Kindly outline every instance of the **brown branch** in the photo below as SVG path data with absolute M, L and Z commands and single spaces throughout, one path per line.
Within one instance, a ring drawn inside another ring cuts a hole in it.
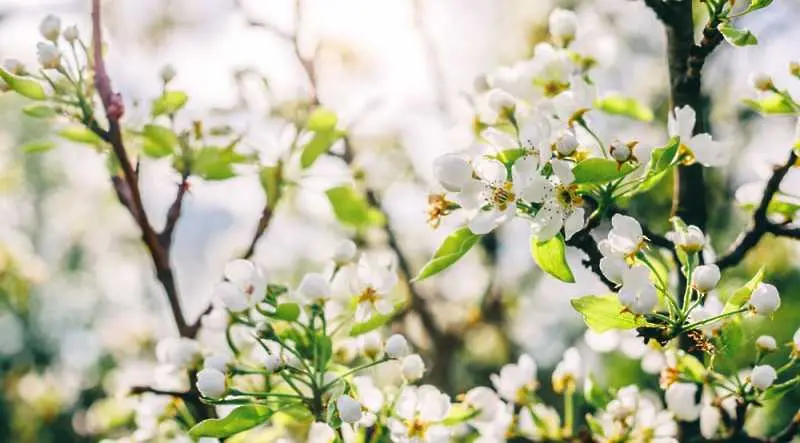
M 796 164 L 798 157 L 792 149 L 786 162 L 782 165 L 775 168 L 773 173 L 767 182 L 763 195 L 758 206 L 754 212 L 751 227 L 738 238 L 725 255 L 719 258 L 716 263 L 721 269 L 734 266 L 741 262 L 749 251 L 754 248 L 765 234 L 770 233 L 781 236 L 800 238 L 800 229 L 793 229 L 772 223 L 768 218 L 768 211 L 769 205 L 777 192 L 782 181 L 789 171 Z
M 246 251 L 241 258 L 249 259 L 254 255 L 257 244 L 268 228 L 273 216 L 273 211 L 268 202 L 264 207 L 254 234 L 250 243 Z
M 656 15 L 661 21 L 665 23 L 669 23 L 672 19 L 671 11 L 665 2 L 665 0 L 644 0 L 645 4 L 653 10 Z
M 130 395 L 137 395 L 145 393 L 152 393 L 158 395 L 168 396 L 180 398 L 185 399 L 193 399 L 195 394 L 191 392 L 184 392 L 164 390 L 154 388 L 147 386 L 133 386 L 130 390 Z
M 181 181 L 178 186 L 178 190 L 175 198 L 168 211 L 165 226 L 161 233 L 159 235 L 159 239 L 163 247 L 168 248 L 171 244 L 174 231 L 181 213 L 184 198 L 189 189 L 190 185 L 188 181 L 189 174 L 187 170 L 182 173 Z

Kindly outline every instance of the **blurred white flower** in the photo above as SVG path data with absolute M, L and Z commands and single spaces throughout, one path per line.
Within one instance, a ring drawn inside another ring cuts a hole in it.
M 505 406 L 495 391 L 487 387 L 480 386 L 473 388 L 466 392 L 463 402 L 468 406 L 478 411 L 478 415 L 472 419 L 477 422 L 488 422 L 494 420 L 497 414 L 499 408 L 504 408 Z
M 385 315 L 393 311 L 394 305 L 389 298 L 391 292 L 398 280 L 396 272 L 390 267 L 385 266 L 379 263 L 370 256 L 363 254 L 358 262 L 353 290 L 356 294 L 357 307 L 355 315 L 356 321 L 364 321 L 370 318 L 374 312 Z
M 224 275 L 228 280 L 217 284 L 214 292 L 216 297 L 230 310 L 234 312 L 240 312 L 251 308 L 263 300 L 266 294 L 268 282 L 266 276 L 260 268 L 250 261 L 241 259 L 237 259 L 230 262 L 225 266 Z
M 771 336 L 767 335 L 761 335 L 756 339 L 755 344 L 758 350 L 765 352 L 771 352 L 777 349 L 777 342 L 775 338 Z
M 341 420 L 347 423 L 355 423 L 362 419 L 362 407 L 360 403 L 351 397 L 346 395 L 342 395 L 336 400 L 336 404 Z
M 409 345 L 406 339 L 403 335 L 399 334 L 394 334 L 388 338 L 385 345 L 385 351 L 388 357 L 397 359 L 398 358 L 402 358 L 408 355 L 410 351 Z
M 172 64 L 165 64 L 161 69 L 159 73 L 161 78 L 164 83 L 168 83 L 173 80 L 177 76 L 177 72 L 175 68 Z
M 394 417 L 390 418 L 388 424 L 391 434 L 392 441 L 407 443 L 417 442 L 444 443 L 450 441 L 450 429 L 440 423 L 447 415 L 451 407 L 450 398 L 445 394 L 440 392 L 436 387 L 429 385 L 424 385 L 419 387 L 407 386 L 401 391 L 394 409 Z
M 758 389 L 764 390 L 773 385 L 777 377 L 777 372 L 771 365 L 758 365 L 753 368 L 750 377 L 752 385 Z
M 576 385 L 581 377 L 582 360 L 580 354 L 576 348 L 572 347 L 566 350 L 561 361 L 556 366 L 552 374 L 552 380 L 553 388 L 556 393 L 561 393 L 565 391 L 574 390 Z
M 160 340 L 156 347 L 156 354 L 158 362 L 165 365 L 169 365 L 178 369 L 186 369 L 194 365 L 200 359 L 200 347 L 198 343 L 191 339 L 183 337 L 177 338 L 171 337 Z
M 370 359 L 375 359 L 383 349 L 383 343 L 380 332 L 376 331 L 372 331 L 358 337 L 359 345 L 362 354 Z
M 357 247 L 354 242 L 348 239 L 346 239 L 339 242 L 336 247 L 333 254 L 332 259 L 337 266 L 343 266 L 350 263 L 354 260 L 357 253 Z
M 58 69 L 61 65 L 61 52 L 54 44 L 41 42 L 37 44 L 37 55 L 39 63 L 45 69 Z
M 77 25 L 73 25 L 65 28 L 62 34 L 64 38 L 68 43 L 72 44 L 79 39 L 79 31 Z
M 721 279 L 721 274 L 718 266 L 714 264 L 708 264 L 706 265 L 701 265 L 695 268 L 692 278 L 692 282 L 695 289 L 702 293 L 705 293 L 715 288 Z
M 665 398 L 668 409 L 680 420 L 687 421 L 694 421 L 699 417 L 700 407 L 695 400 L 698 388 L 696 384 L 678 382 L 670 385 L 667 389 L 665 394 Z
M 323 422 L 314 422 L 311 426 L 308 432 L 308 443 L 333 443 L 336 439 L 336 433 L 331 426 Z
M 332 291 L 328 279 L 320 273 L 306 273 L 303 277 L 297 289 L 297 292 L 303 302 L 307 304 L 318 304 L 323 305 L 331 297 Z
M 772 79 L 769 75 L 762 72 L 758 73 L 753 73 L 748 77 L 748 81 L 753 88 L 759 91 L 765 92 L 774 89 L 774 84 Z
M 407 382 L 411 383 L 421 379 L 425 371 L 425 366 L 424 362 L 419 354 L 412 354 L 405 357 L 401 360 L 401 373 L 403 377 Z
M 491 374 L 490 378 L 499 395 L 508 401 L 523 405 L 527 404 L 532 400 L 531 395 L 537 388 L 538 383 L 537 378 L 537 368 L 536 364 L 532 358 L 525 353 L 519 357 L 517 364 L 510 363 L 502 367 L 499 374 Z
M 704 438 L 709 439 L 713 439 L 717 436 L 722 420 L 722 414 L 718 407 L 711 404 L 704 404 L 700 412 L 699 419 L 700 417 L 700 430 Z
M 197 373 L 197 380 L 196 384 L 197 388 L 204 397 L 216 399 L 222 397 L 226 391 L 226 378 L 225 374 L 215 369 L 211 369 L 207 368 L 202 370 Z
M 781 301 L 779 293 L 776 287 L 767 283 L 760 283 L 753 292 L 749 300 L 750 305 L 757 315 L 769 315 L 775 312 L 780 307 Z
M 224 373 L 228 371 L 228 366 L 232 363 L 232 359 L 230 355 L 222 354 L 215 354 L 208 357 L 204 360 L 203 367 L 206 369 L 214 369 Z
M 618 297 L 622 305 L 626 307 L 632 312 L 636 314 L 645 314 L 651 312 L 658 302 L 657 291 L 650 279 L 650 270 L 645 266 L 641 264 L 637 264 L 623 272 L 622 281 L 622 286 L 618 293 Z
M 703 250 L 706 242 L 705 236 L 701 229 L 694 225 L 689 225 L 685 231 L 670 231 L 666 236 L 677 245 L 689 252 L 695 252 Z
M 690 151 L 696 160 L 705 166 L 712 167 L 722 166 L 726 164 L 728 160 L 728 151 L 727 147 L 718 142 L 712 140 L 710 134 L 704 133 L 693 135 L 696 118 L 696 114 L 694 109 L 687 105 L 680 108 L 676 108 L 669 116 L 668 126 L 670 135 L 680 137 L 680 141 L 681 145 Z
M 559 8 L 555 8 L 551 13 L 549 17 L 549 30 L 551 35 L 558 41 L 565 45 L 574 40 L 576 33 L 578 24 L 576 14 L 572 11 Z
M 57 41 L 61 31 L 61 21 L 59 17 L 51 14 L 45 17 L 40 24 L 39 27 L 40 34 L 47 40 L 54 42 Z

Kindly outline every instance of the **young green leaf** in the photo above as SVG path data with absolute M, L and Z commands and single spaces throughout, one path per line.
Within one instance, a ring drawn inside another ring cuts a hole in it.
M 295 321 L 299 318 L 300 312 L 300 308 L 298 304 L 294 303 L 280 303 L 277 307 L 275 314 L 274 314 L 276 318 L 287 321 Z
M 233 166 L 247 162 L 248 157 L 237 153 L 231 148 L 204 147 L 194 153 L 194 157 L 191 166 L 192 173 L 206 180 L 224 180 L 236 176 Z
M 344 136 L 345 132 L 333 129 L 328 131 L 319 131 L 315 133 L 311 139 L 303 148 L 301 156 L 301 167 L 305 169 L 311 166 L 317 159 L 321 155 L 329 151 L 333 144 Z
M 261 185 L 265 192 L 267 200 L 267 205 L 269 209 L 274 210 L 281 196 L 282 192 L 281 182 L 282 168 L 280 164 L 273 166 L 269 166 L 261 168 L 259 175 Z
M 763 280 L 765 268 L 761 267 L 757 273 L 742 287 L 736 290 L 727 301 L 723 310 L 723 313 L 735 311 L 745 304 L 750 298 L 753 292 Z
M 651 109 L 632 98 L 626 97 L 616 94 L 609 94 L 593 103 L 595 107 L 609 114 L 623 116 L 646 122 L 652 121 L 654 117 L 653 112 Z
M 588 404 L 598 409 L 604 409 L 609 402 L 614 398 L 607 390 L 600 387 L 592 373 L 589 373 L 586 378 L 584 384 L 584 398 Z
M 172 154 L 179 142 L 176 134 L 171 129 L 155 124 L 145 124 L 142 134 L 144 138 L 143 151 L 148 157 L 159 158 L 164 157 Z
M 679 152 L 680 142 L 679 137 L 672 137 L 665 146 L 654 149 L 651 155 L 650 161 L 646 172 L 644 181 L 636 188 L 636 193 L 646 192 L 656 186 L 667 174 L 670 170 Z
M 530 243 L 532 255 L 534 259 L 541 269 L 552 276 L 564 282 L 571 283 L 575 282 L 573 274 L 566 259 L 566 248 L 564 238 L 560 233 L 552 238 L 543 242 L 539 242 L 535 237 L 531 237 Z
M 351 327 L 349 334 L 352 338 L 370 332 L 383 326 L 390 322 L 397 314 L 405 308 L 405 304 L 401 303 L 395 306 L 393 312 L 384 315 L 382 314 L 375 314 L 367 320 L 363 322 L 357 323 Z
M 15 75 L 0 67 L 0 78 L 5 81 L 9 88 L 19 94 L 27 98 L 34 100 L 44 100 L 47 98 L 43 87 L 37 80 L 30 78 Z
M 338 116 L 332 111 L 322 107 L 316 107 L 309 116 L 306 125 L 306 129 L 310 131 L 319 132 L 330 131 L 335 129 L 338 122 Z
M 320 333 L 316 335 L 314 340 L 316 357 L 317 357 L 318 371 L 324 372 L 325 369 L 332 356 L 332 342 L 330 337 Z
M 481 411 L 480 409 L 470 407 L 463 403 L 454 403 L 451 407 L 447 415 L 442 422 L 443 425 L 448 426 L 454 426 L 468 421 L 480 415 Z
M 36 154 L 46 152 L 56 147 L 55 143 L 49 140 L 39 140 L 35 141 L 29 142 L 20 147 L 21 151 L 27 154 Z
M 588 327 L 597 332 L 602 332 L 613 329 L 632 329 L 644 325 L 645 321 L 642 317 L 638 317 L 626 310 L 614 293 L 600 296 L 591 295 L 573 299 L 571 301 L 572 307 L 583 316 L 584 320 Z
M 595 157 L 584 160 L 578 163 L 572 170 L 575 177 L 574 184 L 602 184 L 623 177 L 633 171 L 634 167 L 627 163 L 621 165 L 613 160 Z
M 57 111 L 53 108 L 47 105 L 36 103 L 26 106 L 22 109 L 23 113 L 28 116 L 34 118 L 45 119 L 53 117 L 57 115 Z
M 195 425 L 189 431 L 189 435 L 196 440 L 202 437 L 221 438 L 226 438 L 265 423 L 273 413 L 267 406 L 253 405 L 244 405 L 236 408 L 229 414 L 223 418 L 217 419 L 207 419 Z
M 758 42 L 754 34 L 750 31 L 746 29 L 739 29 L 728 23 L 720 23 L 717 28 L 728 42 L 736 46 L 756 45 Z
M 449 235 L 435 252 L 432 258 L 423 267 L 413 281 L 420 281 L 430 277 L 442 271 L 456 262 L 460 259 L 477 243 L 481 236 L 471 232 L 468 227 L 462 227 Z
M 762 398 L 762 399 L 766 401 L 779 399 L 788 393 L 796 389 L 800 383 L 800 375 L 798 375 L 793 378 L 785 382 L 776 384 L 767 389 Z
M 96 146 L 101 146 L 105 144 L 104 140 L 94 132 L 82 125 L 71 125 L 61 129 L 58 133 L 58 135 L 67 140 L 78 143 Z
M 757 10 L 762 9 L 770 5 L 774 0 L 752 0 L 747 8 L 747 9 L 738 15 L 743 15 Z
M 151 112 L 152 116 L 155 117 L 162 115 L 170 115 L 174 114 L 184 107 L 187 102 L 189 97 L 185 92 L 179 91 L 165 91 L 162 95 L 153 101 Z
M 783 95 L 781 94 L 770 94 L 772 95 L 757 100 L 753 99 L 744 99 L 743 103 L 757 112 L 764 114 L 778 114 L 776 115 L 787 114 L 792 115 L 800 111 L 800 110 L 796 109 L 792 102 Z
M 380 225 L 385 222 L 383 214 L 378 210 L 371 208 L 365 197 L 350 186 L 342 186 L 328 189 L 326 193 L 331 204 L 336 217 L 341 223 L 358 228 L 374 225 Z

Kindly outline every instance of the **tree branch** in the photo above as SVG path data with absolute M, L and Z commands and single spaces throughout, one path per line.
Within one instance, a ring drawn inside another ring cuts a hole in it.
M 770 233 L 781 236 L 800 238 L 800 229 L 793 229 L 774 224 L 768 219 L 768 209 L 770 203 L 777 192 L 782 181 L 790 169 L 796 163 L 798 158 L 792 149 L 787 160 L 783 165 L 776 168 L 767 182 L 763 195 L 758 206 L 754 212 L 751 226 L 748 231 L 742 233 L 726 254 L 717 260 L 716 264 L 722 269 L 733 266 L 741 262 L 749 251 L 754 248 L 765 234 Z
M 664 0 L 644 0 L 645 4 L 653 10 L 656 15 L 661 21 L 665 23 L 669 23 L 672 19 L 671 11 L 667 5 Z

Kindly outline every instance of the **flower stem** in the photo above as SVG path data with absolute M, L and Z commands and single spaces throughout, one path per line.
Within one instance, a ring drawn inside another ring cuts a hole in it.
M 745 307 L 737 310 L 725 313 L 712 317 L 687 325 L 682 328 L 685 331 L 689 331 L 695 329 L 699 327 L 713 322 L 723 318 L 742 313 L 746 312 L 749 308 Z

